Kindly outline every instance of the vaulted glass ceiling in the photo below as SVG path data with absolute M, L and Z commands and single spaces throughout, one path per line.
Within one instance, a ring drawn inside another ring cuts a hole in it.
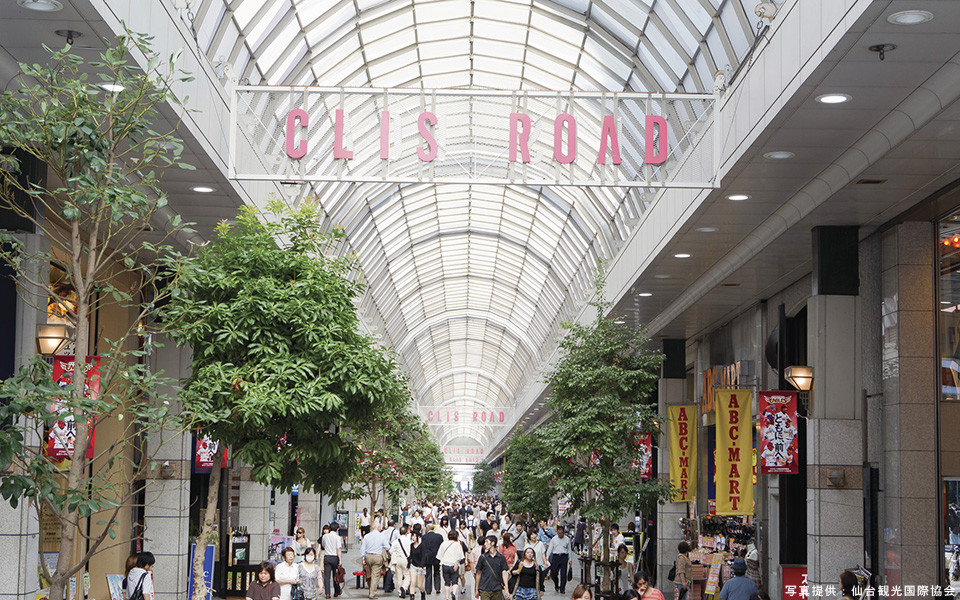
M 574 315 L 589 293 L 597 260 L 613 256 L 654 197 L 622 188 L 550 188 L 523 186 L 354 184 L 330 183 L 313 186 L 331 222 L 345 227 L 351 250 L 356 253 L 369 288 L 360 306 L 361 314 L 385 343 L 395 347 L 409 373 L 419 406 L 456 408 L 467 414 L 475 410 L 513 408 L 524 389 L 537 382 L 562 330 L 560 323 Z M 735 70 L 755 38 L 752 0 L 195 0 L 192 26 L 209 61 L 242 84 L 576 91 L 711 92 L 716 71 Z M 441 426 L 436 432 L 441 443 L 487 445 L 497 437 L 491 425 L 460 422 Z

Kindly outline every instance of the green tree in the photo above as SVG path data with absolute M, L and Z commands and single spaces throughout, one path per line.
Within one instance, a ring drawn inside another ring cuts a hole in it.
M 297 210 L 286 210 L 275 201 L 267 214 L 243 207 L 232 224 L 220 223 L 211 242 L 183 264 L 163 313 L 173 339 L 193 349 L 192 372 L 181 393 L 184 419 L 214 440 L 231 447 L 234 458 L 251 467 L 253 480 L 285 491 L 300 483 L 301 489 L 331 495 L 357 470 L 360 456 L 353 434 L 371 428 L 377 417 L 404 409 L 409 394 L 395 362 L 370 338 L 360 333 L 354 302 L 364 287 L 350 278 L 356 263 L 340 253 L 341 230 L 323 233 L 319 207 L 306 202 Z M 198 547 L 206 543 L 212 533 L 220 471 L 215 468 L 212 473 L 202 531 L 197 539 Z M 202 578 L 202 553 L 197 553 L 200 564 L 195 565 L 194 599 L 207 595 Z
M 397 497 L 400 493 L 417 485 L 422 467 L 418 462 L 422 445 L 427 443 L 429 434 L 419 418 L 404 407 L 397 411 L 387 412 L 377 416 L 368 428 L 355 433 L 355 442 L 360 453 L 358 468 L 335 496 L 337 500 L 367 497 L 370 501 L 370 514 L 374 514 L 380 502 L 387 514 L 387 499 Z
M 485 462 L 477 464 L 477 469 L 473 475 L 472 492 L 479 495 L 485 495 L 492 491 L 495 487 L 493 467 L 487 463 Z
M 446 463 L 441 449 L 433 437 L 429 435 L 421 438 L 415 453 L 415 459 L 417 466 L 417 472 L 414 487 L 419 496 L 435 501 L 443 498 L 452 493 L 455 487 L 451 473 L 446 470 Z
M 643 328 L 636 329 L 617 323 L 604 315 L 609 306 L 603 295 L 605 280 L 602 263 L 596 278 L 596 294 L 590 304 L 598 310 L 595 320 L 587 325 L 565 324 L 568 333 L 560 344 L 561 357 L 546 377 L 552 391 L 547 403 L 554 417 L 538 430 L 543 444 L 548 449 L 543 464 L 544 478 L 555 481 L 558 494 L 570 495 L 572 508 L 591 521 L 599 520 L 603 523 L 604 561 L 609 559 L 609 524 L 637 506 L 648 511 L 657 503 L 663 503 L 670 499 L 670 484 L 660 479 L 640 479 L 634 462 L 641 458 L 637 441 L 640 434 L 651 433 L 656 440 L 662 420 L 656 412 L 656 406 L 645 401 L 656 388 L 662 356 L 649 348 L 649 339 Z
M 554 492 L 549 479 L 544 477 L 541 463 L 544 458 L 550 454 L 550 450 L 543 442 L 539 435 L 519 433 L 512 437 L 505 452 L 504 468 L 502 474 L 503 489 L 502 496 L 511 512 L 526 513 L 532 517 L 546 517 L 553 513 L 552 509 Z
M 151 404 L 161 380 L 144 367 L 143 360 L 153 349 L 149 335 L 138 338 L 149 326 L 145 318 L 158 298 L 153 283 L 162 261 L 155 258 L 172 252 L 166 237 L 182 227 L 178 217 L 171 217 L 160 184 L 165 167 L 192 168 L 179 160 L 183 145 L 171 132 L 160 132 L 160 107 L 179 106 L 169 87 L 191 79 L 175 67 L 176 56 L 165 62 L 150 50 L 149 37 L 128 33 L 113 40 L 97 61 L 88 61 L 66 48 L 48 51 L 46 63 L 21 66 L 17 82 L 0 95 L 0 204 L 48 241 L 50 249 L 34 253 L 14 234 L 0 234 L 0 259 L 14 270 L 25 300 L 44 312 L 52 304 L 68 322 L 71 344 L 76 350 L 75 373 L 88 373 L 94 315 L 105 305 L 128 311 L 132 329 L 115 339 L 99 340 L 99 376 L 77 376 L 62 389 L 52 383 L 50 367 L 38 356 L 3 385 L 0 421 L 8 424 L 0 438 L 0 463 L 6 467 L 0 473 L 0 494 L 14 507 L 23 498 L 58 522 L 60 553 L 53 573 L 41 560 L 42 575 L 50 582 L 50 599 L 61 600 L 69 578 L 79 573 L 97 551 L 122 542 L 103 542 L 116 537 L 116 517 L 121 507 L 132 504 L 137 478 L 142 476 L 156 447 L 147 445 L 149 434 L 169 417 L 164 404 Z M 49 429 L 59 422 L 75 425 L 73 445 L 66 462 L 57 463 L 43 452 Z M 111 444 L 91 446 L 96 425 L 123 419 L 120 435 Z M 65 270 L 60 290 L 52 290 L 48 278 L 51 261 Z M 34 177 L 22 162 L 29 157 L 45 166 L 45 174 Z M 138 439 L 148 460 L 135 464 L 130 446 Z M 160 228 L 161 241 L 145 242 L 143 231 Z M 85 394 L 85 385 L 99 379 L 99 395 Z M 132 56 L 144 55 L 146 68 L 139 68 Z M 58 398 L 59 410 L 50 412 L 50 398 Z M 84 551 L 78 551 L 80 539 L 86 542 Z M 70 293 L 66 302 L 59 293 Z

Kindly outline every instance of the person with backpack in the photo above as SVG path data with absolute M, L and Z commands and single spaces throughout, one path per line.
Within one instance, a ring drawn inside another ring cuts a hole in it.
M 154 555 L 150 552 L 143 551 L 137 555 L 136 567 L 130 570 L 127 578 L 126 587 L 126 596 L 131 600 L 153 600 L 154 592 L 152 573 L 153 565 L 156 563 Z
M 676 593 L 675 598 L 678 600 L 686 600 L 692 584 L 692 575 L 693 567 L 688 555 L 691 549 L 689 543 L 685 541 L 681 541 L 678 546 L 678 555 L 674 565 L 675 578 L 673 579 L 676 586 Z

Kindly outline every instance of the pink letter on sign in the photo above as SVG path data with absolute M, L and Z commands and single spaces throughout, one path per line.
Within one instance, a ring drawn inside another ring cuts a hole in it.
M 427 128 L 427 124 L 435 126 L 438 121 L 437 116 L 431 112 L 422 112 L 418 119 L 418 128 L 420 134 L 426 142 L 428 147 L 426 152 L 421 145 L 417 147 L 417 154 L 420 160 L 424 162 L 431 162 L 438 156 L 438 146 L 436 141 L 430 130 Z
M 334 152 L 334 159 L 353 159 L 353 152 L 343 149 L 343 142 L 344 118 L 344 111 L 338 108 L 335 112 L 335 129 Z
M 649 164 L 661 164 L 667 160 L 668 152 L 668 148 L 667 144 L 668 140 L 667 124 L 666 119 L 660 116 L 648 115 L 645 120 L 645 162 Z M 654 126 L 656 125 L 659 135 L 659 140 L 657 155 L 654 154 Z
M 519 142 L 521 156 L 524 163 L 530 162 L 530 158 L 528 146 L 528 139 L 531 132 L 531 119 L 529 115 L 521 113 L 511 113 L 510 118 L 510 139 L 509 162 L 517 162 L 517 146 Z M 523 130 L 519 132 L 519 124 L 523 123 Z
M 383 161 L 389 159 L 389 141 L 390 111 L 381 111 L 380 132 L 380 157 Z
M 612 160 L 613 164 L 621 164 L 621 159 L 617 131 L 613 115 L 604 115 L 603 120 L 600 143 L 600 147 L 597 162 L 599 164 L 606 164 L 607 145 L 609 137 L 612 150 Z
M 286 121 L 286 152 L 289 157 L 293 159 L 298 159 L 303 157 L 307 152 L 307 141 L 302 139 L 296 147 L 294 144 L 295 130 L 298 119 L 300 126 L 306 127 L 309 123 L 308 114 L 302 109 L 293 109 L 288 113 Z
M 554 156 L 557 161 L 562 164 L 568 164 L 574 162 L 576 155 L 576 122 L 573 116 L 567 113 L 561 113 L 555 120 L 554 147 Z M 562 148 L 562 143 L 563 125 L 565 122 L 567 126 L 567 153 L 563 155 Z

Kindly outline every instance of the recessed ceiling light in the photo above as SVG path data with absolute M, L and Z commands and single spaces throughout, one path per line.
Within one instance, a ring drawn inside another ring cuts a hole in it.
M 62 10 L 63 6 L 58 0 L 18 0 L 18 5 L 24 8 L 40 12 L 54 12 Z
M 113 93 L 123 91 L 125 88 L 121 85 L 113 83 L 105 83 L 100 85 L 101 88 L 109 92 Z
M 682 259 L 690 258 L 691 256 L 690 254 L 686 253 L 678 253 L 674 255 L 675 258 Z
M 949 301 L 941 301 L 941 305 L 942 304 L 948 305 L 952 303 Z
M 816 101 L 825 104 L 837 104 L 844 103 L 851 100 L 852 96 L 842 93 L 831 93 L 825 94 L 816 97 Z
M 653 276 L 654 279 L 667 279 L 671 278 L 671 276 L 667 274 L 658 274 Z
M 727 199 L 733 201 L 743 201 L 747 200 L 751 197 L 746 194 L 733 194 L 727 196 Z
M 191 188 L 192 191 L 200 193 L 211 193 L 215 191 L 214 188 L 206 186 L 195 186 Z
M 763 154 L 763 157 L 768 159 L 775 160 L 784 160 L 789 159 L 795 157 L 795 154 L 793 152 L 785 151 L 772 151 Z
M 928 22 L 934 18 L 934 14 L 928 11 L 922 10 L 906 10 L 893 13 L 887 17 L 889 23 L 897 25 L 916 25 Z
M 652 295 L 652 293 L 646 292 L 636 294 L 640 297 L 651 297 Z
M 625 324 L 625 321 L 621 320 L 617 320 L 613 322 L 616 324 L 621 325 Z
M 697 232 L 706 233 L 710 233 L 718 231 L 718 228 L 714 227 L 706 226 L 704 227 L 700 227 L 696 229 Z

